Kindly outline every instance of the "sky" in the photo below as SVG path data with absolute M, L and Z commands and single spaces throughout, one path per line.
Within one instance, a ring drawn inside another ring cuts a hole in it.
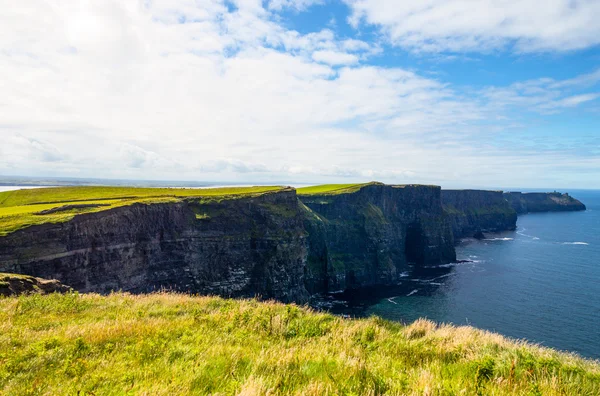
M 531 187 L 600 188 L 600 0 L 340 0 L 55 0 L 0 0 L 0 175 L 213 181 L 243 183 L 342 183 L 376 180 L 388 183 L 438 184 L 447 187 Z

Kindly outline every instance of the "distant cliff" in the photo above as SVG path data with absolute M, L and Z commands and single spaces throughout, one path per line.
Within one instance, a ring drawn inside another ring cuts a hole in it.
M 533 212 L 579 211 L 586 210 L 586 206 L 578 200 L 572 197 L 567 193 L 562 194 L 558 192 L 546 193 L 532 193 L 508 192 L 503 194 L 511 206 L 518 214 Z
M 502 191 L 468 190 L 442 190 L 441 194 L 443 207 L 451 222 L 453 233 L 455 238 L 460 238 L 477 236 L 485 232 L 497 232 L 516 229 L 517 213 L 511 206 L 503 195 Z
M 421 185 L 393 186 L 378 184 L 364 186 L 358 192 L 332 195 L 308 195 L 299 197 L 306 210 L 305 224 L 309 237 L 309 252 L 307 261 L 306 284 L 310 293 L 340 290 L 378 284 L 391 284 L 397 282 L 409 264 L 420 265 L 446 263 L 455 260 L 452 231 L 441 206 L 440 187 Z

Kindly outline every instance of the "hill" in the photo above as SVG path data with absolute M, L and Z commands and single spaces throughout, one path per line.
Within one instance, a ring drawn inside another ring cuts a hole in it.
M 422 319 L 406 327 L 374 317 L 369 319 L 346 319 L 292 305 L 252 300 L 235 300 L 164 293 L 144 295 L 114 294 L 106 296 L 69 293 L 0 298 L 0 393 L 8 395 L 44 394 L 143 394 L 162 395 L 183 394 L 262 395 L 304 394 L 309 395 L 343 394 L 366 395 L 386 394 L 393 395 L 596 395 L 600 393 L 600 363 L 518 341 L 511 341 L 499 335 L 467 327 L 440 326 Z

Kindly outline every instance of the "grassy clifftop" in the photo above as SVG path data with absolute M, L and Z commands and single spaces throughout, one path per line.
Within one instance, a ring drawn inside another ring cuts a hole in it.
M 330 195 L 350 193 L 355 192 L 359 190 L 363 187 L 370 184 L 374 184 L 375 182 L 370 183 L 354 184 L 330 184 L 318 185 L 306 187 L 298 188 L 297 191 L 298 195 Z
M 102 187 L 65 187 L 30 189 L 4 192 L 0 193 L 0 236 L 31 225 L 68 221 L 78 214 L 96 212 L 122 206 L 141 203 L 174 202 L 183 198 L 198 197 L 231 197 L 246 196 L 280 190 L 284 187 L 272 186 L 259 186 L 255 187 L 236 187 L 197 189 L 158 188 Z
M 344 319 L 294 306 L 275 303 L 168 294 L 139 295 L 115 294 L 108 296 L 67 294 L 25 296 L 0 299 L 0 393 L 17 395 L 32 394 L 222 394 L 226 395 L 293 394 L 322 395 L 328 394 L 453 395 L 465 394 L 524 395 L 596 395 L 600 393 L 600 364 L 548 349 L 508 340 L 498 335 L 466 327 L 437 326 L 428 321 L 420 320 L 406 327 L 376 318 L 358 320 Z

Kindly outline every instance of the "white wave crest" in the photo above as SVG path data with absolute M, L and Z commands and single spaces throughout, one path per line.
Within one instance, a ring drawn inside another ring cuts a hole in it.
M 399 304 L 392 299 L 397 298 L 395 297 L 391 297 L 393 298 L 388 298 L 387 300 L 392 303 L 396 305 L 397 305 Z
M 589 243 L 583 242 L 564 242 L 561 244 L 566 245 L 589 245 Z

